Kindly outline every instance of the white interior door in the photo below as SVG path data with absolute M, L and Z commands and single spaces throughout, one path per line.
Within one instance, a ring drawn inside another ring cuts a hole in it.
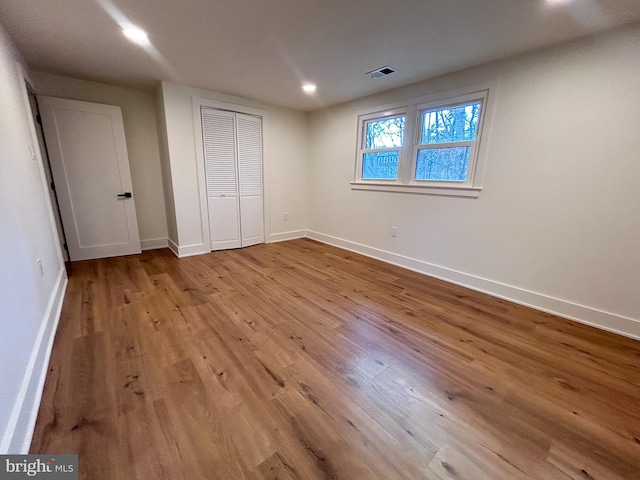
M 206 108 L 202 108 L 201 112 L 205 167 L 206 176 L 211 250 L 217 250 L 241 247 L 237 168 L 235 114 L 230 112 Z
M 238 162 L 240 193 L 240 210 L 242 246 L 246 247 L 264 242 L 263 201 L 262 148 L 262 125 L 261 118 L 243 114 L 236 113 L 237 130 Z
M 128 157 L 121 111 L 119 107 L 57 98 L 37 96 L 48 151 L 71 261 L 141 253 L 140 242 Z

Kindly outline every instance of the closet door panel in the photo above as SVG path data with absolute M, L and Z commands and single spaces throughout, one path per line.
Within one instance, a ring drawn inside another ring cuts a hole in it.
M 212 250 L 216 250 L 234 248 L 240 248 L 239 233 L 240 226 L 239 223 L 237 197 L 209 197 L 208 200 L 211 246 Z
M 261 118 L 243 114 L 236 113 L 238 165 L 240 194 L 241 241 L 243 247 L 253 245 L 264 242 L 263 204 L 262 135 L 262 123 Z
M 237 169 L 236 126 L 235 113 L 206 108 L 202 108 L 201 112 L 209 217 L 211 249 L 216 250 L 232 248 L 241 247 L 239 200 Z
M 242 246 L 245 247 L 265 242 L 264 241 L 263 216 L 263 205 L 262 196 L 243 196 L 240 200 L 241 210 L 242 230 Z

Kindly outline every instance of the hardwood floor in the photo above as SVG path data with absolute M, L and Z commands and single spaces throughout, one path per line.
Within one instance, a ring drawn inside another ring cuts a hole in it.
M 147 251 L 143 255 L 74 263 L 72 269 L 31 449 L 32 453 L 79 453 L 81 478 L 94 479 L 501 479 L 640 479 L 640 342 L 587 327 L 309 240 L 298 240 L 178 259 L 168 250 Z

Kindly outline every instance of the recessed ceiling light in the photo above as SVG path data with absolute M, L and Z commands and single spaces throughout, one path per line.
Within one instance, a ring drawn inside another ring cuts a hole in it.
M 310 83 L 306 83 L 302 85 L 302 88 L 306 94 L 311 94 L 315 93 L 316 89 L 317 88 L 315 84 Z
M 144 46 L 150 43 L 146 32 L 138 27 L 132 26 L 131 27 L 123 28 L 123 32 L 126 37 L 133 42 L 139 45 Z

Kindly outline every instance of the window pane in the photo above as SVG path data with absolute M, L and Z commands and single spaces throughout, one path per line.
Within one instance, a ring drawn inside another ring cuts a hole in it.
M 389 152 L 369 153 L 363 154 L 362 175 L 363 179 L 397 179 L 399 151 L 387 151 Z
M 398 147 L 402 146 L 405 126 L 405 116 L 397 116 L 379 120 L 375 120 L 367 122 L 366 127 L 366 139 L 365 148 L 368 149 L 394 147 Z
M 452 108 L 445 108 L 437 110 L 423 112 L 422 117 L 422 121 L 421 144 L 431 144 L 460 141 L 471 141 L 475 140 L 476 136 L 478 120 L 480 112 L 480 102 L 459 106 Z
M 471 147 L 460 147 L 433 149 L 422 149 L 418 151 L 415 179 L 420 180 L 445 181 L 466 181 L 467 177 L 469 160 Z

